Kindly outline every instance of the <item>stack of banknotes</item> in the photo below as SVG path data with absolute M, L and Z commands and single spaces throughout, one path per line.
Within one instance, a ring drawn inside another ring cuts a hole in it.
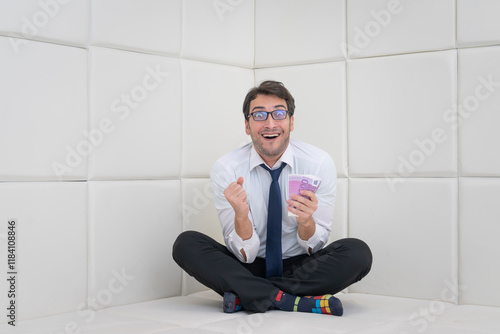
M 296 194 L 304 197 L 308 196 L 301 195 L 300 192 L 302 190 L 308 190 L 314 192 L 317 190 L 321 182 L 321 179 L 313 175 L 290 174 L 288 178 L 289 186 L 289 191 L 288 198 L 290 198 L 292 194 Z M 298 216 L 288 211 L 288 216 L 296 217 Z

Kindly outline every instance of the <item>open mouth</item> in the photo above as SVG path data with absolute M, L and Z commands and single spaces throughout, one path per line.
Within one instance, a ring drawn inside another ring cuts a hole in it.
M 274 140 L 280 136 L 281 135 L 277 133 L 274 133 L 270 134 L 262 134 L 262 137 L 264 137 L 264 139 L 269 140 Z

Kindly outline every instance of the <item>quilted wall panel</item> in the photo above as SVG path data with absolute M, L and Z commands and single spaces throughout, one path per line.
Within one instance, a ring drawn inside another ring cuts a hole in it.
M 493 242 L 500 215 L 495 206 L 499 198 L 500 156 L 498 148 L 500 89 L 498 3 L 492 0 L 419 0 L 314 0 L 168 0 L 40 0 L 0 1 L 0 260 L 6 261 L 7 222 L 14 217 L 19 223 L 19 319 L 33 318 L 88 308 L 96 309 L 200 291 L 203 287 L 177 268 L 170 255 L 173 240 L 183 230 L 196 229 L 222 241 L 209 186 L 209 169 L 219 156 L 248 142 L 241 107 L 246 91 L 266 78 L 284 81 L 296 98 L 297 110 L 293 138 L 313 143 L 329 152 L 336 162 L 339 180 L 331 241 L 348 236 L 366 240 L 374 252 L 374 268 L 367 278 L 349 289 L 353 292 L 442 300 L 458 303 L 500 306 L 497 294 L 498 269 L 487 267 L 500 256 L 500 244 Z M 0 302 L 5 304 L 7 283 L 0 280 Z

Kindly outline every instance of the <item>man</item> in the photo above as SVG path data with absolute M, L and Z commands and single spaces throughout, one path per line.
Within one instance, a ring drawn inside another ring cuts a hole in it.
M 252 142 L 220 158 L 213 167 L 211 177 L 215 204 L 223 231 L 226 247 L 199 232 L 191 231 L 183 232 L 177 239 L 173 248 L 173 258 L 185 271 L 200 282 L 223 296 L 223 310 L 228 314 L 243 309 L 255 312 L 264 312 L 269 309 L 273 309 L 343 315 L 342 302 L 332 295 L 360 280 L 371 270 L 372 256 L 368 246 L 361 240 L 350 238 L 336 241 L 325 247 L 329 238 L 335 202 L 336 182 L 336 171 L 334 163 L 330 156 L 322 150 L 306 143 L 290 140 L 290 134 L 294 128 L 295 100 L 281 82 L 266 81 L 248 92 L 243 105 L 246 133 L 251 136 Z M 288 198 L 288 178 L 290 174 L 314 175 L 322 180 L 316 192 L 305 190 Z M 289 216 L 289 211 L 297 217 Z

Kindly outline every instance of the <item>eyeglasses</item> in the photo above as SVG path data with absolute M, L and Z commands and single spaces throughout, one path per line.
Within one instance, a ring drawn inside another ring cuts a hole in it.
M 275 110 L 271 112 L 261 111 L 257 111 L 249 114 L 248 119 L 251 115 L 253 117 L 254 121 L 263 121 L 267 120 L 269 114 L 271 114 L 272 118 L 275 120 L 281 120 L 286 119 L 288 112 L 287 110 Z

